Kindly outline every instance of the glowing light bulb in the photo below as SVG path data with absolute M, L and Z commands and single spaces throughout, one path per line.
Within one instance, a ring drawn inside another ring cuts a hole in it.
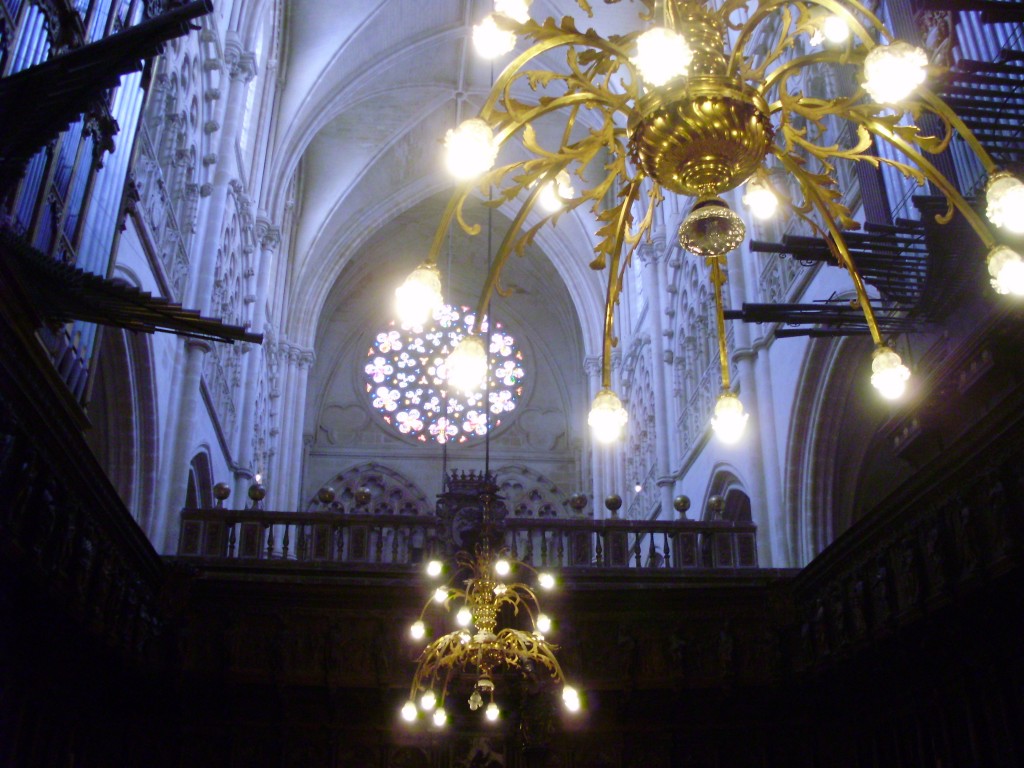
M 763 220 L 771 218 L 778 209 L 779 201 L 774 191 L 762 180 L 755 178 L 747 182 L 746 191 L 742 199 L 743 204 L 749 209 L 755 218 Z
M 494 5 L 495 12 L 508 17 L 520 24 L 524 24 L 530 19 L 529 12 L 530 0 L 495 0 Z
M 437 577 L 442 573 L 443 567 L 443 563 L 440 561 L 435 559 L 428 562 L 426 568 L 427 575 L 431 577 Z
M 396 299 L 395 305 L 400 324 L 405 327 L 412 326 L 421 326 L 429 320 L 435 311 L 441 307 L 443 303 L 440 272 L 435 264 L 422 264 L 414 270 L 395 291 Z
M 828 15 L 822 24 L 821 31 L 825 39 L 834 44 L 840 44 L 844 43 L 849 39 L 850 31 L 848 24 L 842 17 L 835 15 Z
M 497 705 L 493 702 L 488 704 L 485 710 L 485 715 L 488 721 L 494 722 L 498 719 L 500 715 L 500 711 Z
M 483 119 L 472 118 L 461 123 L 458 127 L 447 132 L 445 138 L 445 163 L 448 170 L 457 180 L 470 180 L 484 173 L 493 166 L 500 148 L 489 125 Z
M 555 585 L 555 579 L 552 574 L 545 572 L 541 572 L 538 576 L 538 582 L 540 587 L 546 590 L 554 589 Z
M 466 335 L 449 355 L 446 361 L 447 379 L 448 383 L 465 394 L 474 394 L 481 391 L 484 385 L 487 373 L 488 361 L 484 339 L 478 335 Z
M 436 696 L 432 690 L 428 690 L 421 696 L 420 705 L 423 711 L 428 712 L 434 709 L 436 705 Z
M 516 36 L 514 32 L 500 28 L 497 23 L 494 14 L 489 14 L 478 24 L 472 27 L 472 40 L 474 48 L 479 56 L 485 59 L 494 59 L 509 53 L 516 45 Z
M 435 591 L 433 595 L 433 600 L 438 603 L 444 603 L 447 599 L 449 594 L 447 588 L 443 587 L 438 587 Z
M 511 569 L 511 566 L 508 560 L 503 558 L 496 561 L 494 565 L 495 573 L 500 576 L 505 576 L 509 574 Z
M 562 694 L 563 702 L 568 710 L 572 712 L 577 712 L 580 708 L 580 701 L 578 692 L 572 686 L 566 685 L 563 689 Z
M 443 727 L 446 722 L 446 713 L 443 708 L 439 708 L 434 712 L 433 717 L 433 722 L 435 726 L 439 727 Z
M 472 619 L 472 615 L 470 611 L 467 607 L 462 607 L 458 612 L 456 616 L 456 621 L 458 625 L 464 627 L 469 625 Z
M 500 596 L 504 594 L 508 591 L 506 585 L 499 583 L 494 586 L 493 591 L 496 596 Z
M 417 709 L 415 704 L 411 701 L 407 701 L 403 706 L 401 710 L 401 715 L 404 720 L 408 722 L 413 722 L 417 716 Z
M 739 441 L 744 433 L 749 414 L 744 413 L 742 404 L 737 395 L 731 392 L 722 392 L 716 404 L 711 425 L 717 437 L 725 444 L 734 444 Z
M 602 388 L 594 399 L 588 418 L 588 423 L 592 430 L 594 438 L 599 442 L 607 444 L 618 440 L 628 420 L 628 415 L 617 395 L 609 388 Z
M 637 39 L 637 54 L 631 59 L 644 80 L 650 86 L 658 87 L 678 77 L 687 75 L 689 66 L 694 54 L 683 36 L 667 28 L 655 27 L 641 34 Z
M 908 368 L 903 364 L 899 355 L 893 350 L 886 346 L 878 346 L 873 355 L 871 383 L 884 398 L 892 400 L 900 398 L 903 394 L 911 374 Z
M 565 169 L 558 173 L 553 181 L 548 181 L 542 186 L 537 199 L 538 204 L 548 213 L 555 213 L 564 207 L 564 201 L 573 197 L 575 190 L 570 181 L 570 176 Z
M 1001 171 L 992 175 L 986 186 L 987 216 L 994 225 L 1015 233 L 1024 233 L 1024 183 L 1009 172 Z
M 548 632 L 551 628 L 552 623 L 550 617 L 542 613 L 537 616 L 536 627 L 542 633 Z
M 1006 246 L 999 245 L 992 249 L 988 255 L 987 264 L 993 287 L 997 293 L 1024 296 L 1024 260 L 1017 252 Z
M 410 626 L 410 633 L 412 638 L 417 640 L 422 639 L 425 635 L 425 626 L 423 621 L 417 621 Z
M 884 104 L 893 104 L 905 98 L 919 85 L 925 81 L 928 58 L 922 49 L 902 41 L 898 41 L 888 45 L 875 47 L 866 57 L 864 63 L 864 88 L 874 101 Z

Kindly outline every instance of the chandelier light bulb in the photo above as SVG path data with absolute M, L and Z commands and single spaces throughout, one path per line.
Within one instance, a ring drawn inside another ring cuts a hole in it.
M 755 218 L 762 220 L 770 219 L 777 210 L 779 203 L 778 198 L 773 190 L 765 182 L 755 177 L 747 183 L 746 191 L 742 199 L 743 204 L 747 207 Z
M 511 565 L 507 559 L 502 558 L 496 561 L 494 567 L 495 573 L 500 576 L 506 576 L 510 573 Z
M 456 616 L 456 621 L 459 626 L 465 627 L 469 625 L 472 619 L 472 615 L 470 611 L 467 607 L 462 607 L 458 612 Z
M 546 590 L 554 589 L 555 584 L 555 579 L 552 574 L 545 572 L 541 572 L 538 576 L 538 582 L 540 587 Z
M 404 326 L 421 326 L 429 320 L 435 311 L 442 307 L 441 277 L 438 267 L 433 264 L 422 264 L 414 270 L 395 291 L 396 299 L 396 309 L 400 324 Z
M 505 16 L 515 21 L 520 24 L 524 24 L 530 20 L 529 12 L 530 0 L 494 0 L 494 7 L 495 13 Z
M 551 628 L 552 623 L 550 617 L 542 613 L 537 616 L 536 626 L 539 632 L 543 633 L 547 633 Z
M 461 123 L 457 128 L 447 131 L 445 138 L 445 163 L 448 170 L 456 179 L 465 181 L 473 179 L 488 171 L 494 164 L 500 147 L 494 136 L 490 126 L 483 119 L 471 118 Z
M 448 384 L 468 395 L 482 391 L 486 379 L 488 362 L 484 339 L 478 335 L 466 335 L 449 355 L 446 362 Z
M 497 705 L 492 701 L 485 709 L 485 715 L 488 721 L 492 722 L 497 721 L 500 715 L 500 711 Z
M 911 374 L 909 369 L 903 364 L 899 355 L 888 346 L 878 346 L 873 355 L 871 383 L 885 399 L 894 400 L 900 398 L 903 394 Z
M 841 44 L 846 42 L 850 36 L 850 30 L 848 24 L 842 17 L 835 15 L 828 15 L 822 24 L 821 31 L 825 39 L 834 44 Z
M 434 559 L 429 561 L 426 568 L 427 575 L 431 577 L 437 577 L 442 573 L 443 567 L 443 563 L 439 560 Z
M 1024 183 L 1009 172 L 1001 171 L 996 173 L 990 178 L 986 187 L 987 216 L 994 225 L 1015 233 L 1024 233 Z
M 563 689 L 562 694 L 563 702 L 567 709 L 572 712 L 580 711 L 580 701 L 578 693 L 574 687 L 567 685 Z
M 425 636 L 425 626 L 423 621 L 417 621 L 410 626 L 410 633 L 413 639 L 420 640 Z
M 552 214 L 564 208 L 564 202 L 574 196 L 575 190 L 571 183 L 569 173 L 564 169 L 558 173 L 553 181 L 545 182 L 538 194 L 537 202 L 545 212 Z
M 628 415 L 619 398 L 610 388 L 602 388 L 594 399 L 588 418 L 588 423 L 596 440 L 601 443 L 609 444 L 618 440 L 628 420 Z
M 1000 245 L 991 250 L 987 259 L 987 264 L 993 287 L 998 294 L 1011 294 L 1024 297 L 1024 260 L 1019 253 L 1006 246 Z
M 508 53 L 516 46 L 516 36 L 514 32 L 502 29 L 497 25 L 494 14 L 489 14 L 478 24 L 472 27 L 472 40 L 474 48 L 479 56 L 485 59 L 495 59 Z
M 864 88 L 873 100 L 883 104 L 894 104 L 905 98 L 919 85 L 925 81 L 928 58 L 921 48 L 899 41 L 888 45 L 875 47 L 864 59 Z
M 421 709 L 426 712 L 432 711 L 436 705 L 436 696 L 432 690 L 428 690 L 421 696 L 420 703 Z
M 435 591 L 433 597 L 434 601 L 438 603 L 443 603 L 447 600 L 448 596 L 448 590 L 444 587 L 438 587 Z
M 435 726 L 439 727 L 443 727 L 446 722 L 446 713 L 443 708 L 439 708 L 434 712 L 433 717 L 433 722 Z
M 404 720 L 408 722 L 414 722 L 417 716 L 417 709 L 415 704 L 411 701 L 407 701 L 403 706 L 401 710 L 401 715 Z
M 711 426 L 719 440 L 728 445 L 737 443 L 744 433 L 749 414 L 744 413 L 743 406 L 738 396 L 731 392 L 722 392 L 715 406 L 714 415 L 711 421 Z
M 641 34 L 637 39 L 637 52 L 632 60 L 644 81 L 650 86 L 659 87 L 673 79 L 687 75 L 689 66 L 694 54 L 683 36 L 667 28 L 655 27 Z

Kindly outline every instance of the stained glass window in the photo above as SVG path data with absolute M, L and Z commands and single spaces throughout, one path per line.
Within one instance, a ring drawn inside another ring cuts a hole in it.
M 458 443 L 486 434 L 487 424 L 483 392 L 469 396 L 446 391 L 444 363 L 451 350 L 472 328 L 475 318 L 473 310 L 445 305 L 433 314 L 430 324 L 405 328 L 395 322 L 377 334 L 368 352 L 368 361 L 364 369 L 366 380 L 365 388 L 373 406 L 387 422 L 401 433 L 423 442 Z M 512 337 L 497 322 L 491 330 L 486 319 L 482 324 L 483 331 L 490 334 L 490 377 L 488 397 L 491 427 L 498 426 L 505 415 L 512 412 L 522 394 L 524 377 L 523 356 Z

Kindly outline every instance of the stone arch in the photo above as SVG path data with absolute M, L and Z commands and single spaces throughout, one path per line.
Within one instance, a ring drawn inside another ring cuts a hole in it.
M 322 485 L 333 487 L 337 498 L 326 507 L 333 511 L 369 514 L 388 514 L 425 515 L 434 513 L 426 496 L 419 487 L 400 472 L 375 462 L 370 462 L 352 467 L 337 474 Z M 362 509 L 356 508 L 355 493 L 360 488 L 369 489 L 371 496 L 368 504 Z M 323 509 L 315 496 L 307 502 L 307 508 Z
M 751 522 L 750 502 L 745 485 L 735 469 L 725 465 L 718 465 L 713 473 L 706 492 L 699 510 L 699 517 L 703 520 L 720 519 L 729 520 L 733 522 Z M 709 505 L 710 501 L 713 496 L 721 497 L 725 502 L 725 508 L 720 516 L 713 517 Z M 725 514 L 728 509 L 735 516 L 731 518 Z M 745 516 L 744 520 L 735 515 Z
M 499 489 L 499 493 L 504 499 L 509 516 L 537 518 L 554 517 L 564 517 L 569 514 L 565 496 L 553 482 L 534 470 L 522 465 L 507 465 L 500 468 L 494 473 Z
M 213 484 L 212 465 L 208 451 L 204 449 L 195 454 L 189 464 L 188 482 L 186 492 L 185 508 L 213 508 L 213 497 L 212 492 Z
M 145 532 L 152 533 L 158 454 L 157 436 L 156 391 L 150 337 L 115 329 L 107 329 L 103 336 L 89 410 L 93 427 L 87 438 L 94 453 L 131 514 Z

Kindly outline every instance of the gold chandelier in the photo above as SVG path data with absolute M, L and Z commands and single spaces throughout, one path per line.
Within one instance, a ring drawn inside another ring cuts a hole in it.
M 444 727 L 450 717 L 445 705 L 455 693 L 471 690 L 466 703 L 473 712 L 483 708 L 486 720 L 494 722 L 502 715 L 495 698 L 496 686 L 519 678 L 528 679 L 532 687 L 547 684 L 561 687 L 563 701 L 568 711 L 577 712 L 581 706 L 578 692 L 567 684 L 554 652 L 558 648 L 546 640 L 545 634 L 551 630 L 551 619 L 540 611 L 534 587 L 515 579 L 517 571 L 536 575 L 539 589 L 553 589 L 556 584 L 553 574 L 536 571 L 491 545 L 498 531 L 491 517 L 492 494 L 483 493 L 481 534 L 472 555 L 464 551 L 456 554 L 454 571 L 447 584 L 437 587 L 410 629 L 411 638 L 421 641 L 427 634 L 426 613 L 434 606 L 442 606 L 449 611 L 457 604 L 455 619 L 458 628 L 430 642 L 419 657 L 408 698 L 401 710 L 402 719 L 413 723 L 421 714 L 430 717 L 435 727 Z M 430 560 L 426 569 L 428 577 L 439 578 L 445 573 L 441 560 Z M 499 626 L 499 622 L 509 622 L 519 617 L 533 629 Z M 466 588 L 456 586 L 461 580 Z
M 512 50 L 520 38 L 530 42 L 498 76 L 479 114 L 449 131 L 445 141 L 447 168 L 461 181 L 445 211 L 426 260 L 403 286 L 405 308 L 414 312 L 441 300 L 437 257 L 453 219 L 471 236 L 481 229 L 463 218 L 463 207 L 476 189 L 485 191 L 491 206 L 513 201 L 520 207 L 496 252 L 478 303 L 478 324 L 485 314 L 508 256 L 523 252 L 541 227 L 583 204 L 590 206 L 599 223 L 593 269 L 607 272 L 601 387 L 588 418 L 597 439 L 609 442 L 620 436 L 628 417 L 611 384 L 611 351 L 615 344 L 614 311 L 632 253 L 651 228 L 655 211 L 666 191 L 697 199 L 678 233 L 682 247 L 707 261 L 714 291 L 722 388 L 711 425 L 723 440 L 738 440 L 748 417 L 730 385 L 722 300 L 726 255 L 744 242 L 746 226 L 719 196 L 745 184 L 743 201 L 757 218 L 769 216 L 779 207 L 801 220 L 824 239 L 837 263 L 847 270 L 874 344 L 871 382 L 887 399 L 901 396 L 911 372 L 882 336 L 865 285 L 844 240 L 843 230 L 858 228 L 838 188 L 834 165 L 841 160 L 891 165 L 921 186 L 928 182 L 946 198 L 947 208 L 936 220 L 945 224 L 959 211 L 988 250 L 987 266 L 996 292 L 1024 295 L 1024 258 L 996 240 L 992 229 L 927 157 L 944 151 L 956 133 L 976 155 L 987 175 L 987 213 L 992 225 L 1011 231 L 1024 231 L 1024 182 L 999 167 L 953 110 L 926 83 L 937 72 L 921 49 L 897 39 L 860 0 L 641 0 L 646 31 L 603 37 L 592 30 L 581 31 L 571 17 L 534 22 L 528 15 L 529 0 L 494 0 L 495 12 L 473 31 L 478 50 L 497 56 Z M 857 67 L 860 81 L 851 94 L 829 98 L 806 95 L 799 87 L 801 73 L 818 65 Z M 450 368 L 486 370 L 484 343 L 471 334 L 450 360 Z M 831 117 L 851 123 L 857 135 L 853 146 L 817 143 Z M 495 165 L 501 149 L 515 141 L 527 158 Z M 871 151 L 876 140 L 891 145 L 904 159 L 882 158 Z M 785 173 L 799 192 L 789 196 L 772 180 Z M 936 136 L 924 133 L 916 123 L 926 116 L 941 128 Z M 548 56 L 564 51 L 564 66 L 556 71 L 545 66 Z M 811 53 L 795 54 L 798 37 L 807 35 Z M 558 121 L 560 141 L 543 142 Z M 470 388 L 480 386 L 477 374 L 464 378 Z M 583 11 L 591 13 L 587 0 L 576 0 Z

